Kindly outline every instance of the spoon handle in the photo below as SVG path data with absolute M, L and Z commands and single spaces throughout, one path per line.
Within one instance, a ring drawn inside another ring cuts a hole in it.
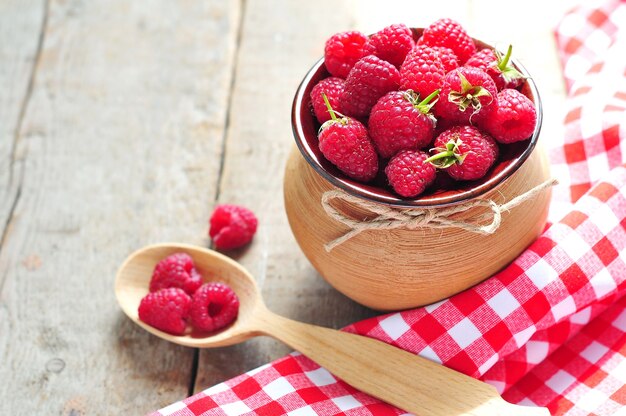
M 547 409 L 513 405 L 503 400 L 492 386 L 413 354 L 371 338 L 298 322 L 279 316 L 265 310 L 257 316 L 260 332 L 278 339 L 311 359 L 347 383 L 360 390 L 395 406 L 420 416 L 484 415 L 533 416 L 550 416 Z

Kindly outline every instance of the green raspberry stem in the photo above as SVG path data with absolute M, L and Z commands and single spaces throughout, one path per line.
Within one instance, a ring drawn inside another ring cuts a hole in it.
M 428 96 L 421 101 L 418 101 L 420 96 L 412 90 L 408 90 L 404 92 L 405 99 L 411 103 L 415 109 L 428 116 L 432 107 L 433 107 L 437 100 L 430 102 L 433 98 L 437 97 L 440 91 L 441 90 L 437 89 Z
M 455 153 L 452 151 L 443 151 L 441 152 L 436 154 L 424 160 L 424 163 L 431 163 L 431 162 L 446 158 L 455 157 Z
M 328 111 L 333 121 L 337 121 L 337 118 L 335 113 L 325 93 L 322 93 L 322 97 L 324 101 Z
M 510 44 L 505 55 L 499 63 L 498 67 L 502 73 L 507 67 L 512 53 L 512 45 Z
M 436 168 L 445 169 L 455 164 L 462 164 L 466 155 L 460 154 L 459 151 L 459 146 L 463 143 L 459 138 L 454 138 L 446 143 L 445 148 L 439 148 L 431 149 L 439 152 L 423 161 L 426 163 L 430 163 L 436 167 Z
M 441 90 L 437 89 L 434 91 L 420 102 L 419 105 L 427 105 L 433 98 L 437 97 Z

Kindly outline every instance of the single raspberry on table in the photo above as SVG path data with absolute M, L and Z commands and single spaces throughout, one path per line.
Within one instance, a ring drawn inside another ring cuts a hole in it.
M 440 91 L 437 90 L 422 100 L 411 90 L 406 91 L 393 91 L 383 96 L 372 109 L 368 123 L 369 133 L 379 154 L 384 158 L 389 158 L 401 150 L 422 148 L 430 144 L 434 136 L 436 120 L 430 111 L 435 102 L 433 101 Z
M 399 68 L 403 62 L 407 54 L 415 45 L 412 32 L 405 24 L 393 24 L 373 34 L 370 38 L 364 49 L 367 55 L 372 54 L 383 60 L 388 62 Z
M 257 229 L 258 221 L 253 212 L 244 207 L 236 205 L 224 204 L 216 207 L 211 216 L 209 234 L 217 250 L 228 250 L 238 248 L 249 243 L 252 239 Z
M 506 88 L 517 88 L 523 83 L 525 76 L 516 69 L 510 61 L 512 50 L 512 45 L 509 45 L 506 55 L 502 55 L 499 51 L 490 49 L 483 49 L 477 52 L 466 62 L 465 66 L 476 67 L 486 72 L 493 80 L 498 90 L 499 91 Z
M 440 97 L 435 106 L 434 111 L 437 116 L 462 124 L 473 123 L 477 121 L 482 115 L 488 112 L 489 107 L 495 104 L 497 90 L 494 82 L 485 72 L 477 68 L 471 67 L 461 67 L 446 74 L 441 89 Z
M 337 117 L 329 102 L 326 102 L 328 110 L 331 115 L 331 119 L 322 125 L 318 137 L 320 150 L 327 159 L 348 176 L 359 181 L 366 182 L 372 180 L 378 172 L 378 157 L 364 125 L 350 117 Z M 323 94 L 323 98 L 327 101 L 327 97 Z
M 373 55 L 370 55 L 363 58 L 356 63 L 348 75 L 345 82 L 344 91 L 340 99 L 340 109 L 347 115 L 354 117 L 367 117 L 371 109 L 381 96 L 398 88 L 400 80 L 400 75 L 395 66 Z
M 419 45 L 410 51 L 400 69 L 400 78 L 401 88 L 406 90 L 410 89 L 416 92 L 422 97 L 426 97 L 436 90 L 441 88 L 446 72 L 443 64 L 440 58 L 440 53 L 428 46 Z
M 533 133 L 535 129 L 537 118 L 537 114 L 533 102 L 520 92 L 514 89 L 505 89 L 498 93 L 495 106 L 481 119 L 481 126 L 500 143 L 506 144 L 528 139 Z
M 150 283 L 150 292 L 155 292 L 161 289 L 168 288 L 179 288 L 184 290 L 187 294 L 191 295 L 201 286 L 202 282 L 201 276 L 196 269 L 192 258 L 187 253 L 177 253 L 170 255 L 158 262 L 154 269 Z
M 342 78 L 346 78 L 348 74 L 357 61 L 365 55 L 364 48 L 369 38 L 362 33 L 357 31 L 348 31 L 335 34 L 326 41 L 324 56 L 325 65 L 328 71 L 334 76 Z
M 433 46 L 432 49 L 438 52 L 439 56 L 444 68 L 445 73 L 448 73 L 450 71 L 459 67 L 458 57 L 456 55 L 450 48 L 441 46 Z
M 418 150 L 403 150 L 395 155 L 389 162 L 385 169 L 386 175 L 390 184 L 396 193 L 407 198 L 415 197 L 424 192 L 427 187 L 434 182 L 436 175 L 436 170 L 432 164 L 426 162 L 429 156 L 426 152 Z
M 191 298 L 185 291 L 179 288 L 167 288 L 152 292 L 147 294 L 141 301 L 138 310 L 139 319 L 149 325 L 165 332 L 175 335 L 181 335 L 185 332 L 186 326 L 186 322 L 191 304 Z
M 239 300 L 237 296 L 229 286 L 219 283 L 206 283 L 199 288 L 193 296 L 189 310 L 189 321 L 194 328 L 206 332 L 214 332 L 227 326 L 235 320 L 238 314 L 239 304 Z
M 341 112 L 339 105 L 339 99 L 344 90 L 344 84 L 346 82 L 342 79 L 337 77 L 329 77 L 318 82 L 313 88 L 310 95 L 311 101 L 315 116 L 320 123 L 323 123 L 331 119 L 330 113 L 328 111 L 322 96 L 323 92 L 327 96 L 331 106 Z
M 435 140 L 434 155 L 426 160 L 437 167 L 446 171 L 451 178 L 458 180 L 476 180 L 482 178 L 496 161 L 499 152 L 498 145 L 492 137 L 471 126 L 456 126 L 440 134 Z
M 430 46 L 441 46 L 449 48 L 455 53 L 458 58 L 460 65 L 464 64 L 477 49 L 472 39 L 458 22 L 448 18 L 444 18 L 436 21 L 424 29 L 422 36 L 418 40 L 417 44 L 424 44 Z

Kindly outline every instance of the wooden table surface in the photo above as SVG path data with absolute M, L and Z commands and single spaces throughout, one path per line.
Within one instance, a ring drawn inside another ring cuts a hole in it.
M 355 28 L 370 33 L 396 21 L 419 27 L 446 15 L 462 22 L 473 36 L 503 46 L 514 43 L 514 54 L 523 61 L 539 86 L 545 106 L 544 142 L 560 132 L 564 90 L 552 34 L 553 26 L 571 2 L 529 1 L 518 7 L 493 0 L 417 2 L 409 1 L 249 1 L 2 0 L 0 12 L 0 415 L 126 415 L 147 413 L 290 352 L 272 339 L 257 339 L 238 346 L 202 351 L 171 345 L 139 329 L 122 314 L 113 295 L 113 280 L 118 265 L 130 252 L 148 243 L 178 241 L 208 246 L 207 220 L 216 203 L 241 203 L 256 211 L 261 223 L 252 246 L 232 254 L 255 275 L 270 309 L 290 317 L 334 328 L 376 314 L 339 294 L 319 277 L 298 248 L 290 232 L 282 202 L 283 170 L 292 141 L 289 117 L 292 97 L 301 78 L 323 51 L 323 41 L 334 32 Z

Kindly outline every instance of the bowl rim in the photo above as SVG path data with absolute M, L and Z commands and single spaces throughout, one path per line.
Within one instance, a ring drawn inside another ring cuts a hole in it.
M 543 118 L 543 109 L 541 99 L 536 84 L 524 66 L 515 58 L 511 59 L 512 64 L 526 77 L 526 82 L 532 95 L 537 115 L 535 129 L 525 150 L 503 169 L 488 180 L 468 189 L 449 195 L 430 195 L 428 199 L 420 200 L 419 196 L 413 199 L 406 199 L 396 195 L 390 196 L 377 193 L 356 186 L 345 179 L 334 175 L 327 171 L 319 162 L 307 140 L 300 117 L 304 106 L 308 107 L 309 103 L 306 91 L 319 70 L 324 64 L 323 56 L 310 68 L 296 90 L 292 105 L 291 117 L 292 131 L 297 147 L 308 164 L 320 175 L 334 186 L 356 197 L 394 207 L 407 209 L 416 208 L 436 208 L 459 204 L 468 201 L 484 194 L 496 188 L 520 168 L 533 151 L 537 143 L 541 129 Z M 473 38 L 476 43 L 490 48 L 495 49 L 492 45 Z M 420 28 L 416 28 L 413 32 L 422 30 Z M 309 110 L 308 114 L 314 116 Z

